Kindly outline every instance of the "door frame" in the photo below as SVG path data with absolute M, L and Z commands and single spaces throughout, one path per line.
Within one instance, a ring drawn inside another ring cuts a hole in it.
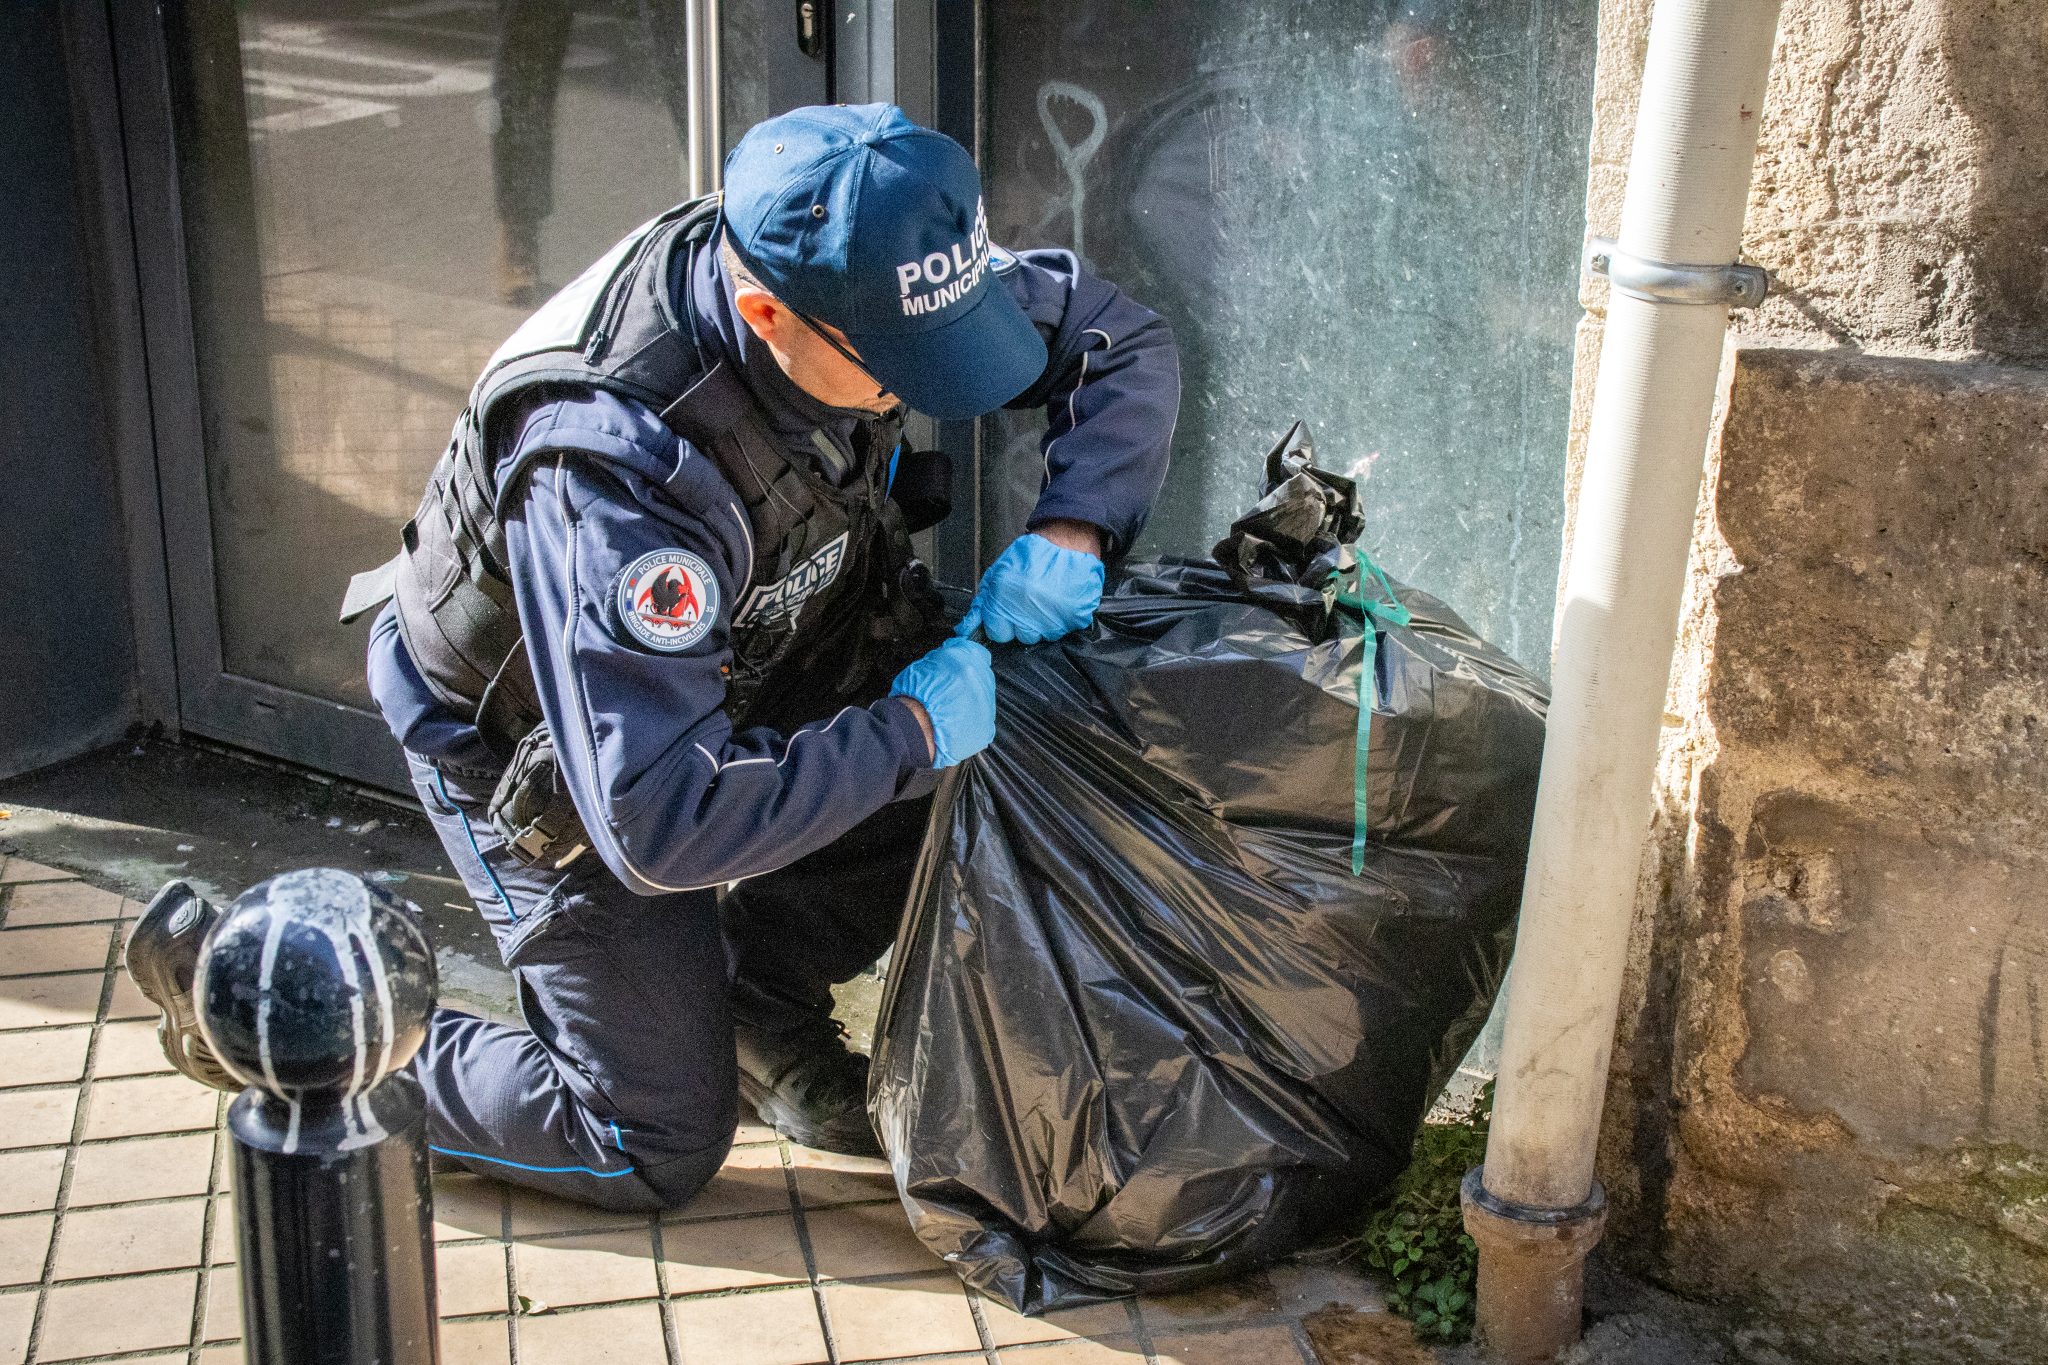
M 135 663 L 135 720 L 176 736 L 179 728 L 179 700 L 150 392 L 150 377 L 134 242 L 128 161 L 106 0 L 62 0 L 59 13 L 78 165 L 81 231 L 84 236 L 104 404 L 115 468 L 115 511 L 122 521 Z
M 874 0 L 854 4 L 842 19 L 828 1 L 822 0 L 833 23 L 831 100 L 842 103 L 895 102 L 916 122 L 951 136 L 982 164 L 985 150 L 983 61 L 987 0 Z M 920 539 L 919 550 L 941 582 L 970 589 L 996 549 L 983 545 L 981 484 L 984 449 L 980 419 L 938 422 L 915 414 L 905 425 L 904 439 L 913 446 L 944 451 L 953 468 L 952 514 Z

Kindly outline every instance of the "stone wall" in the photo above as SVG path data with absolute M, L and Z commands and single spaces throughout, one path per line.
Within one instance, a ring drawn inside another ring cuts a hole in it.
M 2048 145 L 2048 7 L 2035 0 L 1786 0 L 1766 110 L 1744 254 L 1773 271 L 1773 299 L 1737 326 L 1710 455 L 1668 711 L 1658 797 L 1602 1145 L 1602 1175 L 1616 1206 L 1606 1253 L 1684 1292 L 1746 1306 L 1765 1340 L 1802 1359 L 1854 1361 L 2048 1361 L 2048 703 L 2048 370 Z M 1590 203 L 1594 231 L 1614 231 L 1649 10 L 1641 0 L 1603 4 Z M 1589 284 L 1574 431 L 1582 433 L 1605 291 Z

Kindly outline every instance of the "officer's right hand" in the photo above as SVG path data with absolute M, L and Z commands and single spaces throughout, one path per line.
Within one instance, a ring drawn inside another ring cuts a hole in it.
M 894 680 L 890 693 L 917 701 L 928 717 L 933 739 L 934 767 L 950 767 L 986 747 L 993 740 L 995 720 L 995 685 L 989 653 L 981 643 L 954 637 L 903 670 Z

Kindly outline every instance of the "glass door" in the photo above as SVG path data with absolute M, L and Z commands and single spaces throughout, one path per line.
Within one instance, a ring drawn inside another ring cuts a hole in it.
M 1396 576 L 1443 596 L 1506 650 L 1545 673 L 1559 560 L 1565 448 L 1592 91 L 1596 0 L 1087 0 L 1008 0 L 985 9 L 985 167 L 992 234 L 1007 246 L 1066 246 L 1170 320 L 1180 342 L 1185 380 L 1171 475 L 1140 551 L 1204 552 L 1254 497 L 1262 453 L 1297 417 L 1308 420 L 1324 465 L 1366 480 L 1367 547 Z M 1004 414 L 983 432 L 983 555 L 1006 543 L 1038 494 L 1040 418 Z
M 723 21 L 729 65 L 742 73 L 744 94 L 725 101 L 723 125 L 734 137 L 778 95 L 800 103 L 817 63 L 796 50 L 794 7 L 747 0 L 170 0 L 113 7 L 148 335 L 183 721 L 192 730 L 360 780 L 402 786 L 403 768 L 363 682 L 366 622 L 342 628 L 334 617 L 349 576 L 389 558 L 480 366 L 531 309 L 628 230 L 688 194 L 693 69 L 702 88 L 719 67 L 694 51 L 696 25 Z M 698 109 L 698 136 L 722 121 Z M 776 17 L 791 41 L 766 41 Z

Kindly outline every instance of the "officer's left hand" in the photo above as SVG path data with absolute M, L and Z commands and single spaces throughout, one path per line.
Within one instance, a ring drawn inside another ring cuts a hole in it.
M 1055 522 L 1015 540 L 983 575 L 977 593 L 956 634 L 968 637 L 978 627 L 990 641 L 1034 643 L 1058 638 L 1090 624 L 1100 602 L 1104 581 L 1104 566 L 1099 554 L 1077 546 L 1100 547 L 1099 531 L 1080 523 Z
M 968 639 L 950 639 L 901 671 L 892 683 L 892 693 L 917 703 L 936 768 L 952 766 L 993 742 L 995 725 L 995 684 L 989 653 L 983 645 Z

